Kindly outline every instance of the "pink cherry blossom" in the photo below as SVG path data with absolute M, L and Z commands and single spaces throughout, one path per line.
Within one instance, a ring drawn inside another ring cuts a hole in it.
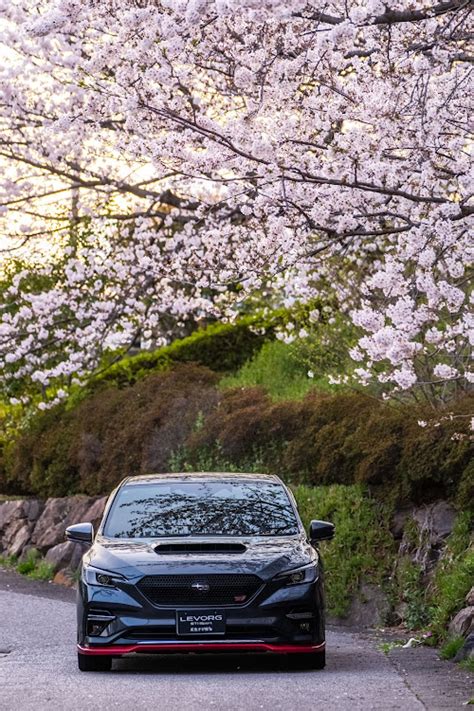
M 467 389 L 466 367 L 473 328 L 468 299 L 467 267 L 472 258 L 472 162 L 469 149 L 471 59 L 468 49 L 469 7 L 461 2 L 428 4 L 422 0 L 368 1 L 262 0 L 159 0 L 131 3 L 127 0 L 13 0 L 2 4 L 0 87 L 1 170 L 0 207 L 4 270 L 11 277 L 0 312 L 0 364 L 7 393 L 22 378 L 45 403 L 112 359 L 139 341 L 149 348 L 163 343 L 204 319 L 234 319 L 245 303 L 264 294 L 265 306 L 292 306 L 317 298 L 335 305 L 362 333 L 353 353 L 363 385 L 378 379 L 389 393 L 421 388 L 429 399 L 442 401 Z

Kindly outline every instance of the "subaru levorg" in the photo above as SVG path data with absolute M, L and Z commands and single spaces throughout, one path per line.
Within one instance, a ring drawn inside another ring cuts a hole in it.
M 148 475 L 126 478 L 110 496 L 96 537 L 90 523 L 79 523 L 66 529 L 67 539 L 90 545 L 82 560 L 77 607 L 78 666 L 81 671 L 105 671 L 111 669 L 112 659 L 132 653 L 205 652 L 270 652 L 287 654 L 313 668 L 323 668 L 325 663 L 324 587 L 322 562 L 316 546 L 318 541 L 333 538 L 334 525 L 323 521 L 312 521 L 307 536 L 301 522 L 293 495 L 278 477 L 269 475 L 200 473 Z

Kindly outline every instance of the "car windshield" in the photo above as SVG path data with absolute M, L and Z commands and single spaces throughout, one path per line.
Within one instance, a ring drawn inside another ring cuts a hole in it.
M 294 511 L 284 487 L 277 483 L 235 480 L 237 481 L 169 482 L 149 484 L 133 484 L 120 489 L 113 503 L 105 524 L 104 535 L 113 538 L 153 538 L 157 537 L 202 535 L 259 536 L 294 535 L 298 533 L 298 522 Z

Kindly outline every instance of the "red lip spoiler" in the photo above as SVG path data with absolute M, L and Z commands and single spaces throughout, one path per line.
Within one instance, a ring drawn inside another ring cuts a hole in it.
M 225 650 L 235 652 L 245 651 L 252 652 L 297 653 L 314 653 L 325 649 L 325 643 L 317 645 L 293 645 L 258 643 L 209 643 L 205 642 L 191 643 L 178 643 L 150 643 L 123 645 L 114 645 L 89 647 L 77 646 L 80 653 L 86 655 L 108 655 L 112 656 L 121 655 L 137 652 L 163 653 L 172 652 L 204 652 L 208 651 L 213 652 Z

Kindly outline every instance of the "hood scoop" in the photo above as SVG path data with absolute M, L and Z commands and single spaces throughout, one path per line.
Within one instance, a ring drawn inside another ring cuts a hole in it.
M 160 555 L 183 554 L 190 554 L 194 553 L 198 554 L 207 553 L 234 554 L 243 553 L 247 550 L 245 545 L 238 543 L 194 543 L 188 542 L 186 543 L 165 543 L 157 545 L 154 549 L 156 553 Z

